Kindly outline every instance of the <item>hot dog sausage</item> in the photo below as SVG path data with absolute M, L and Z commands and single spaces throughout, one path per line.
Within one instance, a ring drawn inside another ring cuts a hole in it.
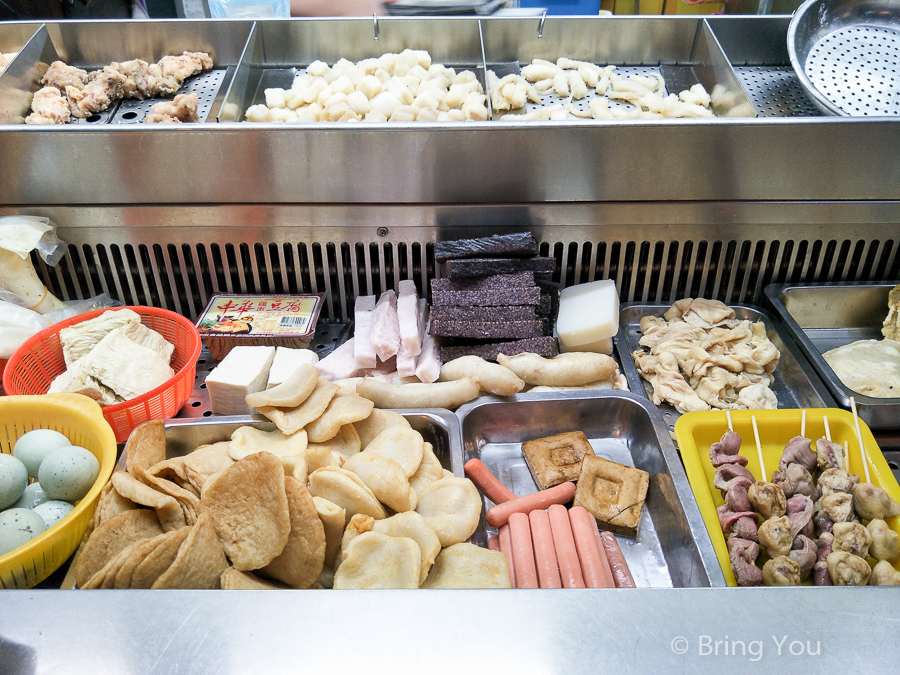
M 538 583 L 533 551 L 533 546 L 528 517 L 523 513 L 515 513 L 510 516 L 508 525 L 512 542 L 512 549 L 516 574 L 516 588 L 539 588 Z
M 600 545 L 592 522 L 593 517 L 584 507 L 576 506 L 569 510 L 569 517 L 586 586 L 590 588 L 614 588 L 615 586 L 609 566 L 603 549 Z
M 517 498 L 516 496 L 504 486 L 479 459 L 473 458 L 464 465 L 465 474 L 486 497 L 496 504 L 503 503 Z
M 487 543 L 488 549 L 496 551 L 500 551 L 499 536 L 497 535 L 493 535 L 487 539 Z
M 499 543 L 501 552 L 506 556 L 511 587 L 516 589 L 516 579 L 513 555 L 512 552 L 512 544 L 508 525 L 504 525 L 499 530 Z
M 567 588 L 585 588 L 585 585 L 566 508 L 561 505 L 553 505 L 549 507 L 548 512 L 554 547 L 561 575 L 562 587 Z
M 492 527 L 499 527 L 507 522 L 511 513 L 519 513 L 526 514 L 538 509 L 545 509 L 554 504 L 564 504 L 572 500 L 577 486 L 571 482 L 566 482 L 554 487 L 508 501 L 493 507 L 487 511 L 486 520 Z
M 635 588 L 636 585 L 623 555 L 614 534 L 610 532 L 602 532 L 599 536 L 611 570 L 615 584 L 617 588 Z
M 562 588 L 561 580 L 555 552 L 548 513 L 543 510 L 534 510 L 528 516 L 530 524 L 539 584 L 541 588 Z

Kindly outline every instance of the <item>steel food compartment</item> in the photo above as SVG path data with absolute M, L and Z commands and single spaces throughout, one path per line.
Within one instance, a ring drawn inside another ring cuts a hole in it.
M 461 426 L 464 461 L 479 458 L 503 484 L 519 497 L 538 491 L 522 455 L 523 441 L 579 430 L 585 434 L 598 456 L 647 471 L 650 475 L 649 487 L 636 538 L 616 536 L 638 587 L 672 587 L 723 586 L 724 579 L 679 458 L 659 413 L 649 402 L 631 393 L 607 390 L 595 392 L 556 392 L 506 398 L 484 397 L 463 406 L 457 412 Z M 485 547 L 488 535 L 497 533 L 484 521 L 484 512 L 473 541 Z M 493 505 L 488 498 L 483 497 L 484 510 Z
M 857 393 L 844 385 L 823 357 L 824 352 L 861 340 L 883 339 L 881 327 L 888 310 L 888 295 L 895 284 L 850 283 L 812 285 L 774 284 L 767 287 L 765 293 L 781 317 L 788 331 L 813 365 L 830 392 L 840 406 L 850 410 L 850 397 L 855 397 L 858 413 L 874 431 L 895 430 L 900 429 L 900 398 L 876 398 Z
M 115 61 L 121 62 L 139 58 L 152 64 L 167 55 L 180 55 L 185 51 L 201 51 L 209 53 L 214 61 L 213 70 L 186 79 L 178 93 L 196 93 L 199 102 L 198 113 L 202 121 L 215 116 L 248 37 L 252 23 L 236 21 L 196 22 L 159 21 L 125 22 L 95 21 L 49 23 L 40 27 L 21 51 L 16 64 L 17 71 L 22 73 L 14 87 L 0 90 L 0 109 L 8 111 L 0 119 L 0 124 L 22 124 L 29 111 L 31 95 L 41 87 L 40 81 L 50 64 L 58 60 L 89 71 L 99 69 Z M 124 99 L 113 104 L 106 110 L 83 119 L 74 118 L 68 125 L 85 126 L 141 123 L 154 103 L 169 99 Z
M 761 308 L 746 305 L 728 304 L 734 309 L 737 320 L 764 321 L 767 336 L 782 355 L 773 374 L 774 380 L 770 387 L 777 397 L 779 408 L 809 408 L 832 407 L 833 401 L 814 370 L 790 338 L 785 339 L 781 333 L 783 329 L 777 319 Z M 638 374 L 632 356 L 633 352 L 642 348 L 639 343 L 641 335 L 640 320 L 646 316 L 662 316 L 671 306 L 660 304 L 624 303 L 620 309 L 620 325 L 625 337 L 623 344 L 628 353 L 620 353 L 622 363 L 630 365 L 624 371 L 634 392 L 642 392 L 648 399 L 652 399 L 653 386 Z M 666 402 L 658 406 L 670 431 L 674 431 L 674 424 L 682 414 Z
M 533 59 L 541 59 L 555 63 L 561 57 L 592 63 L 600 66 L 615 65 L 618 73 L 648 76 L 662 75 L 667 84 L 668 93 L 676 94 L 699 82 L 712 97 L 712 109 L 718 117 L 754 117 L 756 113 L 735 75 L 709 24 L 701 19 L 674 21 L 662 18 L 619 18 L 614 20 L 582 21 L 549 17 L 537 26 L 533 23 L 501 18 L 482 19 L 486 68 L 496 69 L 500 77 L 531 63 Z M 526 107 L 528 112 L 566 101 L 551 92 L 542 96 L 540 104 L 529 102 Z M 576 110 L 584 112 L 595 93 L 590 90 L 586 98 L 570 102 Z
M 458 70 L 473 70 L 485 89 L 480 21 L 472 18 L 449 18 L 438 21 L 426 19 L 407 18 L 401 20 L 317 19 L 302 21 L 265 21 L 256 23 L 249 37 L 241 62 L 230 87 L 218 118 L 219 122 L 240 122 L 244 120 L 247 107 L 265 102 L 264 89 L 276 87 L 289 89 L 295 75 L 317 60 L 333 65 L 342 58 L 355 62 L 367 58 L 378 57 L 388 52 L 400 52 L 406 48 L 427 50 L 433 61 Z M 325 123 L 311 123 L 313 128 Z

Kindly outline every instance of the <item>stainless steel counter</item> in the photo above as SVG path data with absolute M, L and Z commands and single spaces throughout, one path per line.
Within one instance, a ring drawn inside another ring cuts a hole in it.
M 763 588 L 759 589 L 653 589 L 558 591 L 297 591 L 274 592 L 132 591 L 4 591 L 0 619 L 0 670 L 5 675 L 148 675 L 281 673 L 390 674 L 416 672 L 453 675 L 463 672 L 526 675 L 550 674 L 649 673 L 815 675 L 821 673 L 897 673 L 896 629 L 900 616 L 900 588 Z M 734 641 L 744 641 L 745 656 Z

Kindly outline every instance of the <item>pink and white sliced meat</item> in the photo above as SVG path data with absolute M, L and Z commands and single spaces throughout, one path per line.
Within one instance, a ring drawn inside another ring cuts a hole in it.
M 762 570 L 754 564 L 761 551 L 757 543 L 732 536 L 727 542 L 727 546 L 732 569 L 738 586 L 762 586 L 763 580 Z
M 751 472 L 742 466 L 735 464 L 726 464 L 717 468 L 713 482 L 715 488 L 720 490 L 724 495 L 730 488 L 734 479 L 740 477 L 749 479 L 751 481 L 755 480 Z
M 315 364 L 317 370 L 319 375 L 331 381 L 358 376 L 359 370 L 355 356 L 355 338 L 351 338 Z
M 797 495 L 787 500 L 786 505 L 786 514 L 791 524 L 792 537 L 797 537 L 798 534 L 803 533 L 808 536 L 812 531 L 812 527 L 808 527 L 812 521 L 814 509 L 813 501 L 807 496 L 803 495 Z
M 718 442 L 712 444 L 709 451 L 709 456 L 713 466 L 718 467 L 730 463 L 739 464 L 743 466 L 747 465 L 748 459 L 738 454 L 740 450 L 742 441 L 741 437 L 737 433 L 730 431 L 726 431 Z
M 376 299 L 374 295 L 368 296 L 358 296 L 355 301 L 354 314 L 355 327 L 354 338 L 354 353 L 358 369 L 366 369 L 375 368 L 377 364 L 377 358 L 371 338 L 372 321 Z
M 428 334 L 425 337 L 422 351 L 418 357 L 415 374 L 423 383 L 431 383 L 437 381 L 440 374 L 442 363 L 438 355 L 437 346 L 432 335 Z
M 426 299 L 422 298 L 417 301 L 416 315 L 418 351 L 414 354 L 407 351 L 402 340 L 400 350 L 398 353 L 397 366 L 398 373 L 400 377 L 412 377 L 416 375 L 417 358 L 421 351 L 421 347 L 424 341 L 425 331 L 428 318 L 428 305 Z
M 755 518 L 743 517 L 735 521 L 732 527 L 731 534 L 736 537 L 755 542 L 758 541 L 758 527 Z
M 792 463 L 796 463 L 801 465 L 811 472 L 815 470 L 818 462 L 818 456 L 816 452 L 811 449 L 811 440 L 801 436 L 796 436 L 789 440 L 785 447 L 779 462 L 779 469 L 782 473 L 786 472 L 788 465 Z
M 386 361 L 397 354 L 400 346 L 400 329 L 397 311 L 397 298 L 393 289 L 383 292 L 376 305 L 372 314 L 371 335 L 371 341 L 377 357 L 382 361 Z
M 750 502 L 748 492 L 749 488 L 754 482 L 742 476 L 738 476 L 730 481 L 731 486 L 725 496 L 726 505 L 733 511 L 748 511 L 752 510 L 752 506 Z
M 721 527 L 724 533 L 729 534 L 734 523 L 741 518 L 758 518 L 758 514 L 752 511 L 736 512 L 731 511 L 726 505 L 722 505 L 717 508 L 717 513 Z
M 401 342 L 401 350 L 410 355 L 417 356 L 421 351 L 421 341 L 419 327 L 419 304 L 415 282 L 408 280 L 399 282 L 399 294 L 397 300 L 397 312 Z

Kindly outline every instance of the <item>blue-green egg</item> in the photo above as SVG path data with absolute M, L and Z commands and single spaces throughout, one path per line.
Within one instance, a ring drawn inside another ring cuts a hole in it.
M 46 456 L 54 450 L 72 445 L 68 438 L 57 431 L 46 429 L 38 429 L 26 433 L 18 439 L 13 449 L 13 455 L 22 461 L 25 465 L 29 476 L 37 478 L 40 465 Z
M 0 556 L 10 552 L 25 544 L 35 537 L 46 531 L 47 527 L 40 515 L 29 509 L 16 508 L 0 512 Z
M 50 500 L 50 499 L 43 490 L 39 482 L 35 482 L 27 485 L 22 496 L 19 499 L 11 508 L 21 508 L 32 509 L 41 504 Z
M 44 491 L 50 499 L 73 502 L 80 500 L 87 494 L 99 475 L 100 466 L 96 457 L 86 449 L 78 446 L 71 446 L 57 449 L 48 454 L 41 464 L 39 471 L 39 481 Z
M 6 508 L 17 502 L 24 492 L 28 482 L 28 473 L 24 464 L 17 458 L 12 455 L 0 453 L 0 509 Z
M 44 521 L 48 529 L 52 527 L 72 511 L 74 507 L 71 503 L 57 500 L 49 500 L 35 507 L 33 511 L 39 515 Z

